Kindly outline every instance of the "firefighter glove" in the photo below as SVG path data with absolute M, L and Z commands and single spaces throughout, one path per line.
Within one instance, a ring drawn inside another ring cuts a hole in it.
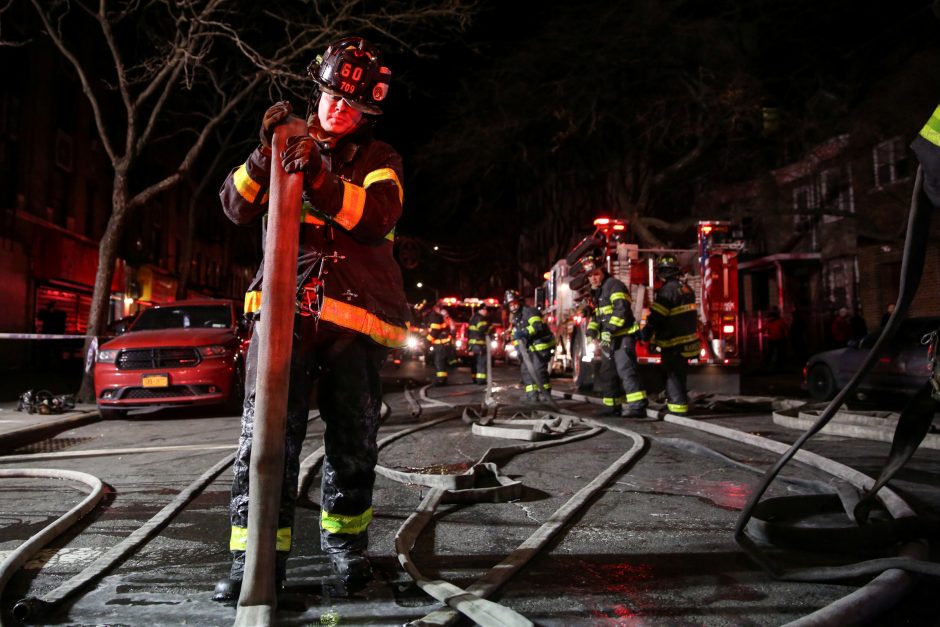
M 322 163 L 319 150 L 314 139 L 308 135 L 287 137 L 285 150 L 280 155 L 283 167 L 287 173 L 304 172 L 305 183 L 312 183 L 322 169 Z
M 603 331 L 600 335 L 600 341 L 605 344 L 611 344 L 612 340 L 611 332 L 607 331 Z
M 260 140 L 262 145 L 270 149 L 273 136 L 274 128 L 279 124 L 285 121 L 292 111 L 291 103 L 284 101 L 280 101 L 268 108 L 263 117 L 260 132 Z

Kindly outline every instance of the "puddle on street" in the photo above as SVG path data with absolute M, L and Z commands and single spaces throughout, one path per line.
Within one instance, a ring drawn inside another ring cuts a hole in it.
M 446 464 L 434 465 L 423 467 L 417 467 L 399 466 L 394 469 L 401 471 L 416 474 L 435 475 L 448 475 L 463 474 L 477 463 L 473 461 L 467 461 L 453 464 Z
M 716 481 L 703 479 L 698 477 L 693 478 L 684 477 L 680 478 L 665 478 L 646 480 L 631 478 L 617 483 L 628 486 L 640 492 L 666 495 L 685 496 L 693 496 L 709 502 L 723 509 L 739 511 L 743 509 L 750 494 L 751 486 L 731 481 Z

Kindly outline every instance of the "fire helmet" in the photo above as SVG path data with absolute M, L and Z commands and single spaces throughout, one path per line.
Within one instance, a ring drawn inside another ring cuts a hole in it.
M 603 260 L 593 256 L 586 256 L 580 260 L 581 266 L 586 274 L 591 274 L 594 270 L 598 270 L 606 271 L 605 265 Z
M 510 289 L 505 292 L 504 303 L 507 307 L 513 302 L 521 302 L 521 297 L 518 291 Z
M 380 52 L 375 46 L 360 37 L 347 37 L 331 44 L 323 54 L 318 56 L 307 68 L 308 76 L 318 85 L 311 97 L 311 106 L 319 97 L 321 90 L 333 96 L 342 97 L 351 107 L 365 114 L 378 115 L 382 113 L 379 105 L 387 96 L 391 75 L 391 70 L 383 65 Z
M 678 260 L 674 255 L 669 254 L 665 254 L 658 259 L 656 265 L 657 273 L 663 277 L 673 277 L 679 275 L 680 271 Z

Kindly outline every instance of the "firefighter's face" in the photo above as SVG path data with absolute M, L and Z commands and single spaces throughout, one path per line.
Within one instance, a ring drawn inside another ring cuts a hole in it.
M 335 136 L 342 136 L 354 129 L 362 119 L 362 113 L 353 108 L 342 98 L 323 91 L 319 99 L 318 112 L 318 117 L 323 130 Z
M 509 308 L 510 312 L 514 313 L 520 309 L 520 302 L 517 300 L 512 300 L 509 304 Z
M 604 272 L 602 268 L 596 268 L 588 274 L 588 278 L 590 285 L 592 289 L 597 289 L 603 284 Z

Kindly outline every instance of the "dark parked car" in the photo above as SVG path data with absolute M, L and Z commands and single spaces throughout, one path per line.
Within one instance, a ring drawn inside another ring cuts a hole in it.
M 153 406 L 224 405 L 239 413 L 244 392 L 244 355 L 247 345 L 245 334 L 240 328 L 232 300 L 208 300 L 181 301 L 155 306 L 140 313 L 127 332 L 101 345 L 97 352 L 94 369 L 95 392 L 98 408 L 103 418 L 122 418 L 128 410 Z
M 940 328 L 940 316 L 934 317 L 916 317 L 903 320 L 890 345 L 886 346 L 874 367 L 860 384 L 853 400 L 866 400 L 875 395 L 909 395 L 924 385 L 930 373 L 928 369 L 928 347 L 922 343 L 925 337 Z M 804 387 L 813 399 L 822 401 L 831 399 L 845 386 L 859 368 L 880 334 L 880 330 L 866 336 L 857 345 L 822 352 L 810 357 L 804 369 Z

